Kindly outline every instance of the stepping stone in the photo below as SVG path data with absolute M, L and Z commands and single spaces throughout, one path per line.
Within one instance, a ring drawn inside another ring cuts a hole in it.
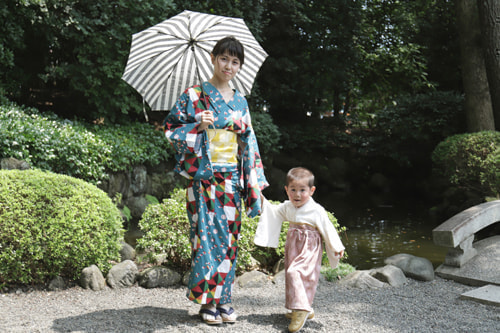
M 460 298 L 464 299 L 468 299 L 472 300 L 486 304 L 500 306 L 500 286 L 496 285 L 487 285 L 480 288 L 472 290 L 468 292 L 462 294 Z

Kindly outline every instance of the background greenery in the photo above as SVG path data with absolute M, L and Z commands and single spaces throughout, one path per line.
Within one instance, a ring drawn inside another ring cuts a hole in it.
M 34 167 L 80 178 L 92 183 L 97 184 L 106 179 L 109 172 L 127 170 L 136 164 L 144 164 L 155 165 L 168 159 L 172 154 L 171 148 L 161 130 L 155 130 L 154 126 L 144 123 L 113 124 L 101 125 L 90 124 L 76 120 L 63 119 L 56 115 L 48 112 L 40 113 L 37 109 L 20 107 L 13 103 L 4 101 L 0 106 L 0 158 L 12 157 L 26 161 Z
M 182 189 L 173 190 L 170 198 L 165 199 L 162 203 L 148 206 L 145 211 L 139 225 L 144 234 L 137 242 L 138 251 L 144 253 L 144 260 L 155 263 L 166 259 L 171 264 L 185 272 L 191 265 L 191 243 L 189 237 L 190 224 L 186 212 L 186 191 Z M 279 244 L 276 249 L 256 246 L 253 241 L 259 219 L 259 217 L 250 218 L 242 211 L 241 233 L 238 245 L 239 245 L 237 265 L 237 273 L 257 268 L 271 271 L 278 260 L 284 258 L 284 250 L 288 228 L 288 222 L 284 223 L 281 230 Z M 331 221 L 341 235 L 347 229 L 340 226 L 337 220 L 332 213 L 328 212 Z M 327 253 L 323 254 L 323 264 L 328 265 Z M 254 259 L 258 260 L 257 264 Z

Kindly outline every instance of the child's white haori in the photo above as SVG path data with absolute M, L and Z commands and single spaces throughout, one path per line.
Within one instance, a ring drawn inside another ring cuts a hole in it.
M 264 200 L 262 213 L 259 221 L 254 240 L 254 244 L 265 247 L 278 247 L 281 228 L 283 222 L 286 221 L 294 223 L 302 223 L 316 228 L 321 235 L 323 240 L 331 268 L 337 267 L 340 258 L 334 254 L 345 249 L 335 228 L 328 217 L 326 210 L 311 198 L 301 207 L 297 208 L 288 200 L 278 205 L 271 204 L 268 200 Z

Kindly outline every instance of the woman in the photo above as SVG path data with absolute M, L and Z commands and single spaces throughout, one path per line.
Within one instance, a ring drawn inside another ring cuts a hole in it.
M 250 114 L 245 97 L 229 86 L 229 82 L 237 74 L 244 62 L 244 50 L 242 44 L 233 37 L 225 37 L 216 44 L 211 54 L 214 71 L 212 78 L 206 82 L 189 88 L 181 95 L 165 120 L 166 136 L 175 148 L 177 162 L 175 170 L 191 180 L 187 188 L 187 211 L 191 227 L 190 234 L 192 253 L 192 261 L 187 295 L 190 300 L 201 305 L 200 315 L 207 324 L 217 324 L 236 321 L 236 314 L 231 306 L 231 294 L 234 283 L 239 234 L 241 225 L 241 199 L 244 199 L 248 216 L 252 217 L 260 214 L 261 206 L 260 191 L 268 185 L 264 173 L 256 138 L 252 128 Z

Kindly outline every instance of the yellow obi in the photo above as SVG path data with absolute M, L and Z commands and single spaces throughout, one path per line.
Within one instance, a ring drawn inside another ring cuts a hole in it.
M 237 134 L 233 132 L 221 129 L 208 129 L 208 135 L 210 143 L 210 147 L 211 159 L 212 163 L 237 163 L 237 155 L 238 151 Z

